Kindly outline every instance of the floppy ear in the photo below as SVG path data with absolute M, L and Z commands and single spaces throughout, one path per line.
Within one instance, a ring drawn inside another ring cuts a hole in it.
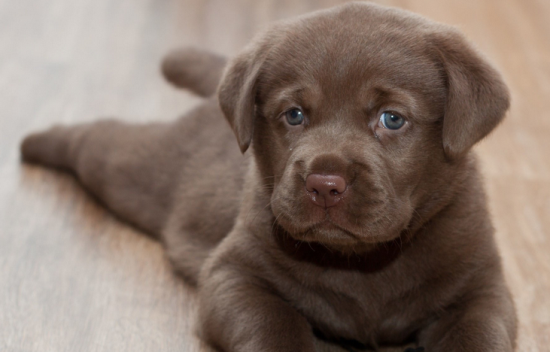
M 454 30 L 445 29 L 435 35 L 435 46 L 441 58 L 447 80 L 447 99 L 443 124 L 443 144 L 446 155 L 452 160 L 465 154 L 472 146 L 491 132 L 503 118 L 509 106 L 509 92 L 499 73 L 475 51 L 461 34 Z
M 224 72 L 218 91 L 218 98 L 220 106 L 225 116 L 232 128 L 235 134 L 242 153 L 246 151 L 250 145 L 253 135 L 255 111 L 256 85 L 259 73 L 266 56 L 266 50 L 262 50 L 263 45 L 261 43 L 253 42 L 240 54 L 231 61 Z

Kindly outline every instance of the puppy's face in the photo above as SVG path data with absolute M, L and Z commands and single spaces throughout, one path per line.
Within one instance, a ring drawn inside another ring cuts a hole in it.
M 277 223 L 297 240 L 318 242 L 339 250 L 360 250 L 376 243 L 388 241 L 416 228 L 443 206 L 459 184 L 464 157 L 470 147 L 492 129 L 502 117 L 508 105 L 507 92 L 498 75 L 470 49 L 460 36 L 446 28 L 403 12 L 365 4 L 352 4 L 308 16 L 295 21 L 280 24 L 262 37 L 229 68 L 220 88 L 220 104 L 233 126 L 242 148 L 246 148 L 251 139 L 264 187 L 271 190 L 271 207 Z M 230 98 L 228 90 L 238 88 L 240 96 Z

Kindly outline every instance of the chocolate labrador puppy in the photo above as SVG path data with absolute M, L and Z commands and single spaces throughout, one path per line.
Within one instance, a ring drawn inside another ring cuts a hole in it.
M 413 340 L 430 352 L 503 352 L 515 349 L 516 319 L 512 298 L 505 284 L 480 176 L 471 147 L 500 124 L 509 105 L 509 93 L 499 74 L 453 29 L 407 12 L 366 3 L 352 3 L 275 24 L 226 65 L 223 57 L 189 48 L 169 55 L 162 67 L 169 81 L 207 97 L 203 104 L 175 122 L 132 125 L 112 120 L 67 127 L 59 126 L 25 138 L 21 151 L 25 161 L 68 169 L 113 212 L 161 240 L 176 270 L 198 288 L 200 336 L 207 346 L 218 351 L 315 351 L 315 336 L 356 348 L 373 348 L 385 344 L 401 344 Z

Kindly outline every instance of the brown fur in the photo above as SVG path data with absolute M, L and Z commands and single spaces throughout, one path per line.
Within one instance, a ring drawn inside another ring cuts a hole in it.
M 513 303 L 503 277 L 481 181 L 471 147 L 500 123 L 509 105 L 508 92 L 498 73 L 481 58 L 457 31 L 406 12 L 365 3 L 353 3 L 275 24 L 228 64 L 216 96 L 172 124 L 130 125 L 112 121 L 53 129 L 27 137 L 21 146 L 24 160 L 69 169 L 115 213 L 161 239 L 177 271 L 199 288 L 199 321 L 201 337 L 209 346 L 221 351 L 315 351 L 314 336 L 356 346 L 399 344 L 414 339 L 429 352 L 472 351 L 513 351 L 515 343 L 516 321 Z M 205 52 L 189 50 L 170 55 L 162 68 L 169 81 L 205 96 L 213 94 L 225 59 Z M 325 209 L 311 202 L 303 185 L 307 176 L 311 174 L 339 174 L 349 186 L 337 206 Z M 408 123 L 396 132 L 382 127 L 379 122 L 380 113 L 389 110 L 402 114 Z M 284 112 L 299 106 L 307 117 L 304 124 L 295 127 L 285 123 Z

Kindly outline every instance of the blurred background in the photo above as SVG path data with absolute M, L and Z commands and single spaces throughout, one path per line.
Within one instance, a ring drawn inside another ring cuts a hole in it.
M 200 99 L 166 85 L 159 72 L 159 61 L 168 50 L 185 45 L 196 45 L 230 56 L 238 52 L 257 31 L 274 21 L 345 2 L 331 0 L 0 0 L 0 351 L 198 351 L 198 343 L 192 331 L 195 298 L 193 290 L 173 276 L 160 246 L 111 216 L 80 188 L 74 179 L 62 173 L 20 164 L 18 145 L 24 134 L 59 122 L 71 123 L 113 116 L 129 121 L 171 120 L 199 103 Z M 550 351 L 550 40 L 550 0 L 389 0 L 375 2 L 411 10 L 435 20 L 459 27 L 502 73 L 512 92 L 512 107 L 505 122 L 476 148 L 480 157 L 507 279 L 513 291 L 520 320 L 518 351 Z

